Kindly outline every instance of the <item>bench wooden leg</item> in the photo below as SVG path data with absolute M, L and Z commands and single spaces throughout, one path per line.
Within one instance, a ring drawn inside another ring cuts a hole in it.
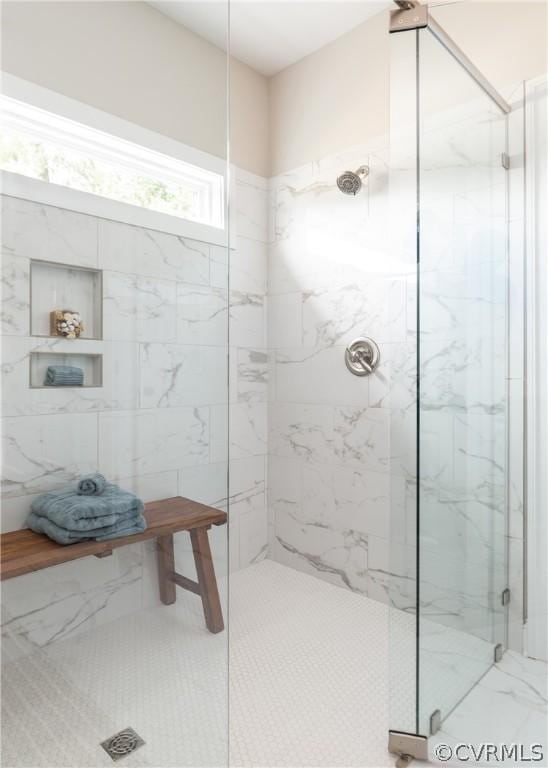
M 209 630 L 213 633 L 221 632 L 224 628 L 222 612 L 216 579 L 208 537 L 208 529 L 204 527 L 191 530 L 190 533 L 200 592 L 206 625 Z
M 172 575 L 175 570 L 173 535 L 160 536 L 157 540 L 158 562 L 159 583 L 160 597 L 162 603 L 169 605 L 175 603 L 176 599 L 176 585 L 172 579 Z

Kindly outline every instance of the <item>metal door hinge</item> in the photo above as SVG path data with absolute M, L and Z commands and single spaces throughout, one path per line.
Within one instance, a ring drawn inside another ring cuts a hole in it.
M 501 594 L 501 602 L 502 606 L 507 606 L 510 604 L 511 598 L 511 593 L 509 588 L 505 588 Z
M 423 736 L 395 731 L 389 731 L 389 735 L 388 752 L 399 756 L 400 765 L 407 765 L 412 759 L 423 760 L 428 760 L 428 739 Z
M 441 728 L 441 723 L 442 721 L 441 716 L 441 712 L 438 708 L 430 715 L 430 734 L 435 735 Z
M 409 8 L 401 7 L 399 9 L 390 12 L 390 19 L 389 32 L 391 33 L 423 28 L 428 26 L 428 6 L 417 4 Z
M 502 153 L 501 156 L 501 164 L 504 169 L 509 170 L 510 168 L 510 158 L 508 154 L 506 153 Z

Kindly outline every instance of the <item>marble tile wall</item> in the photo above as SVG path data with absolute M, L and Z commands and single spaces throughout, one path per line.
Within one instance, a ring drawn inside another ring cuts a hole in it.
M 271 180 L 271 245 L 269 253 L 268 336 L 270 359 L 268 493 L 270 558 L 406 610 L 415 606 L 416 546 L 413 509 L 416 503 L 416 265 L 406 260 L 397 226 L 397 201 L 405 195 L 405 168 L 388 168 L 388 150 L 380 144 L 350 149 Z M 485 159 L 498 139 L 499 124 L 478 131 L 474 104 L 471 111 L 429 126 L 430 163 L 424 164 L 423 195 L 421 379 L 423 387 L 421 489 L 423 571 L 422 590 L 423 610 L 434 620 L 493 642 L 502 625 L 498 590 L 508 582 L 505 570 L 506 415 L 515 413 L 516 399 L 509 401 L 506 377 L 506 335 L 507 319 L 506 275 L 507 263 L 505 171 Z M 344 363 L 345 344 L 363 334 L 376 339 L 381 351 L 381 364 L 372 376 L 360 379 L 349 374 Z M 372 169 L 359 196 L 344 197 L 335 186 L 337 174 L 365 163 Z M 520 307 L 517 302 L 509 308 L 519 327 Z M 513 514 L 520 505 L 516 489 Z M 519 527 L 519 511 L 510 524 Z
M 3 438 L 2 531 L 22 528 L 31 501 L 38 493 L 70 483 L 80 474 L 97 468 L 147 501 L 179 494 L 226 508 L 227 500 L 227 464 L 230 450 L 231 482 L 229 490 L 231 538 L 230 567 L 236 569 L 262 558 L 266 552 L 265 472 L 266 460 L 267 355 L 265 319 L 267 215 L 266 181 L 248 174 L 237 173 L 237 236 L 230 257 L 230 310 L 228 298 L 228 256 L 225 248 L 4 196 L 2 202 L 2 432 Z M 18 637 L 23 648 L 46 645 L 158 600 L 153 546 L 149 543 L 122 549 L 106 560 L 86 559 L 6 582 L 2 597 L 3 620 L 10 638 Z M 70 341 L 30 335 L 30 261 L 35 259 L 100 270 L 103 278 L 103 339 Z M 33 351 L 102 354 L 103 386 L 99 388 L 29 388 L 29 355 Z M 227 574 L 227 530 L 219 527 L 212 536 L 219 578 Z M 193 563 L 186 536 L 179 536 L 177 556 L 183 569 L 193 577 Z M 230 322 L 230 357 L 226 347 Z
M 414 358 L 407 316 L 408 278 L 389 238 L 388 155 L 386 147 L 381 144 L 354 148 L 271 180 L 272 242 L 269 257 L 269 311 L 268 324 L 270 361 L 268 498 L 270 557 L 346 588 L 386 601 L 391 560 L 390 535 L 391 504 L 395 498 L 404 505 L 408 480 L 403 465 L 403 444 L 397 446 L 392 436 L 393 415 L 404 412 L 410 396 L 406 372 Z M 373 376 L 361 378 L 350 375 L 344 363 L 345 345 L 363 335 L 373 337 L 381 348 L 381 364 Z M 343 170 L 369 164 L 371 173 L 357 197 L 342 196 L 334 182 Z M 403 548 L 409 544 L 406 530 L 398 530 L 398 542 Z

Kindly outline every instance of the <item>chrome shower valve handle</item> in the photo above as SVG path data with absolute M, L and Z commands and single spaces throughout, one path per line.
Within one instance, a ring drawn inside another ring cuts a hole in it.
M 357 376 L 363 376 L 370 375 L 376 368 L 380 361 L 380 352 L 378 346 L 372 339 L 366 337 L 362 337 L 355 340 L 349 344 L 345 351 L 345 359 L 346 365 L 350 372 Z

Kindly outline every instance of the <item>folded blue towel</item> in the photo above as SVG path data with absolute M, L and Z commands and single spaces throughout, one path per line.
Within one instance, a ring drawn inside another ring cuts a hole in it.
M 62 528 L 46 517 L 41 517 L 31 511 L 27 517 L 26 524 L 33 531 L 44 534 L 53 540 L 60 544 L 66 545 L 88 540 L 102 541 L 130 535 L 144 531 L 147 526 L 145 518 L 140 514 L 122 521 L 117 524 L 98 528 L 84 532 L 73 531 Z
M 57 526 L 71 532 L 78 533 L 89 532 L 95 529 L 116 525 L 120 519 L 124 520 L 141 515 L 144 509 L 144 503 L 133 494 L 119 488 L 116 484 L 107 483 L 101 495 L 83 496 L 78 494 L 73 488 L 45 493 L 34 499 L 31 505 L 31 513 L 39 517 L 48 519 Z
M 47 368 L 45 380 L 44 384 L 47 386 L 82 386 L 84 377 L 83 371 L 81 368 L 73 366 L 57 365 L 52 365 Z
M 108 525 L 115 525 L 118 519 L 132 514 L 136 516 L 142 514 L 144 507 L 143 502 L 132 493 L 123 490 L 112 483 L 107 483 L 103 492 L 97 496 L 80 496 L 72 487 L 61 491 L 50 491 L 35 498 L 31 505 L 32 512 L 39 517 L 46 517 L 61 528 L 70 531 L 88 531 Z
M 80 495 L 98 495 L 103 493 L 107 485 L 106 479 L 100 472 L 95 472 L 81 477 L 78 482 L 77 487 L 77 493 Z

